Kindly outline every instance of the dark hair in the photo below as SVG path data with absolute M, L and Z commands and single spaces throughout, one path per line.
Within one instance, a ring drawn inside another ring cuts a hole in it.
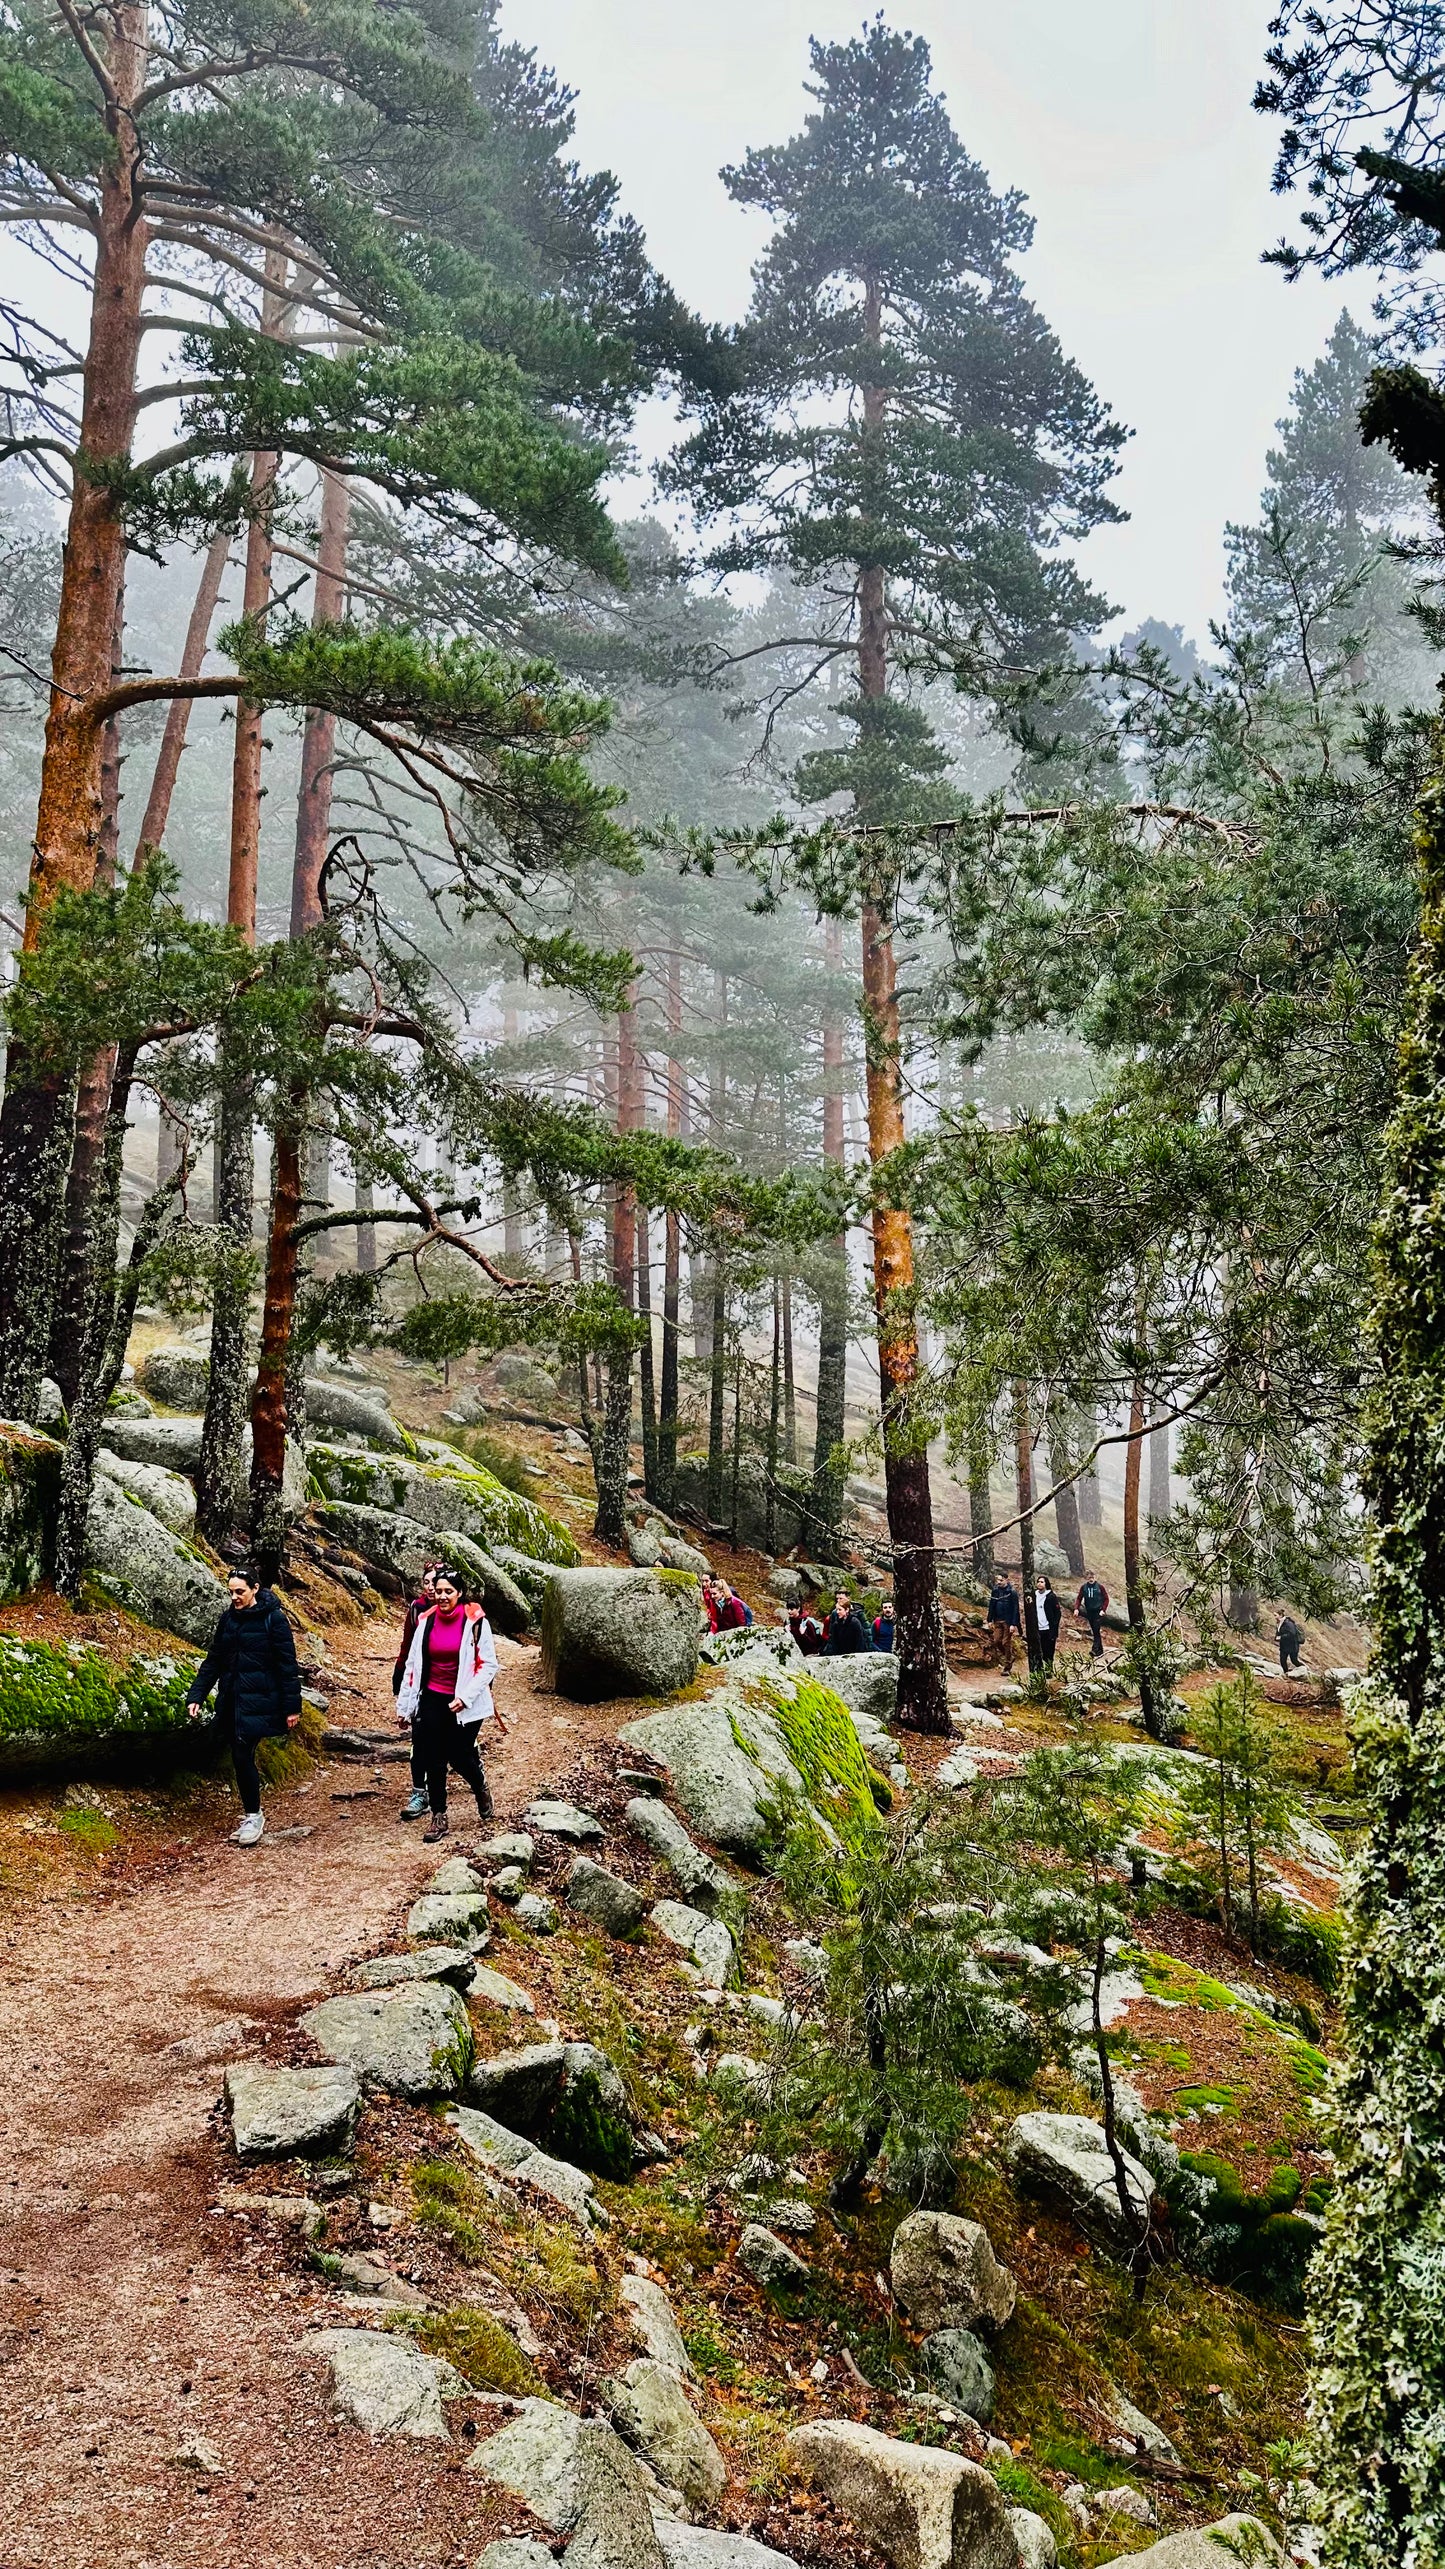
M 258 1565 L 249 1559 L 243 1559 L 229 1564 L 225 1574 L 228 1583 L 232 1580 L 240 1580 L 251 1589 L 259 1591 L 265 1583 Z

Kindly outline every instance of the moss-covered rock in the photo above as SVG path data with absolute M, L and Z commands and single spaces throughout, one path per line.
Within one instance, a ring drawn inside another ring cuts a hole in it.
M 183 1707 L 196 1662 L 190 1655 L 137 1657 L 117 1671 L 87 1646 L 62 1651 L 42 1642 L 0 1635 L 0 1775 L 9 1780 L 40 1772 L 92 1772 L 135 1764 L 143 1751 L 159 1751 L 173 1758 L 206 1760 L 214 1749 L 209 1727 L 190 1722 Z
M 150 1625 L 205 1647 L 228 1600 L 226 1589 L 201 1552 L 167 1526 L 117 1481 L 96 1477 L 86 1527 L 86 1566 L 111 1596 Z
M 316 1491 L 325 1498 L 404 1515 L 433 1533 L 458 1533 L 497 1559 L 497 1546 L 558 1567 L 571 1567 L 580 1559 L 579 1548 L 567 1529 L 532 1501 L 506 1487 L 488 1471 L 443 1447 L 428 1442 L 418 1458 L 359 1452 L 325 1442 L 309 1443 L 306 1464 Z
M 317 1516 L 339 1542 L 353 1550 L 374 1567 L 411 1586 L 417 1583 L 428 1560 L 445 1559 L 468 1589 L 481 1595 L 489 1619 L 497 1630 L 512 1636 L 524 1632 L 532 1619 L 528 1600 L 516 1582 L 479 1546 L 463 1535 L 448 1531 L 437 1532 L 406 1515 L 350 1501 L 324 1501 L 316 1510 Z
M 628 1695 L 668 1696 L 691 1683 L 697 1671 L 700 1630 L 700 1591 L 692 1574 L 588 1567 L 558 1571 L 549 1581 L 541 1610 L 542 1682 L 575 1701 L 600 1701 Z
M 9 1599 L 30 1592 L 51 1566 L 58 1501 L 62 1448 L 58 1441 L 35 1430 L 10 1422 L 0 1422 L 0 1598 Z

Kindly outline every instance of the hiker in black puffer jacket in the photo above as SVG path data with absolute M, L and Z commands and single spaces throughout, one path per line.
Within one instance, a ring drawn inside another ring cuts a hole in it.
M 265 1830 L 256 1748 L 265 1736 L 284 1735 L 299 1722 L 301 1706 L 300 1678 L 291 1627 L 279 1602 L 249 1568 L 232 1570 L 227 1582 L 232 1603 L 219 1619 L 210 1649 L 196 1673 L 186 1701 L 191 1718 L 197 1718 L 204 1699 L 216 1688 L 218 1728 L 230 1740 L 243 1817 L 231 1840 L 242 1847 L 256 1844 Z

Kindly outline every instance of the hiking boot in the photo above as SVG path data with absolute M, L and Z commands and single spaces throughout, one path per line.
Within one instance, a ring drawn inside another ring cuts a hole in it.
M 412 1791 L 408 1799 L 401 1809 L 399 1815 L 402 1821 L 410 1822 L 425 1815 L 428 1808 L 427 1795 L 424 1787 L 416 1787 Z
M 443 1811 L 432 1814 L 429 1824 L 423 1836 L 423 1843 L 433 1843 L 449 1835 L 449 1822 L 447 1812 Z
M 261 1839 L 265 1829 L 264 1815 L 260 1810 L 245 1814 L 236 1830 L 232 1833 L 230 1842 L 239 1847 L 252 1847 Z

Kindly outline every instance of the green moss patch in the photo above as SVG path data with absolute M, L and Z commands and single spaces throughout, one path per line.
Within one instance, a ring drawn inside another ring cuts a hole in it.
M 543 2387 L 533 2367 L 504 2326 L 487 2311 L 472 2305 L 459 2305 L 449 2309 L 410 2316 L 405 2324 L 425 2350 L 452 2363 L 465 2380 L 478 2389 L 523 2397 L 538 2395 Z
M 47 1755 L 71 1756 L 89 1746 L 98 1750 L 126 1742 L 179 1745 L 192 1731 L 183 1706 L 196 1663 L 195 1657 L 136 1657 L 117 1670 L 89 1647 L 60 1650 L 48 1643 L 0 1634 L 0 1774 L 43 1765 Z

